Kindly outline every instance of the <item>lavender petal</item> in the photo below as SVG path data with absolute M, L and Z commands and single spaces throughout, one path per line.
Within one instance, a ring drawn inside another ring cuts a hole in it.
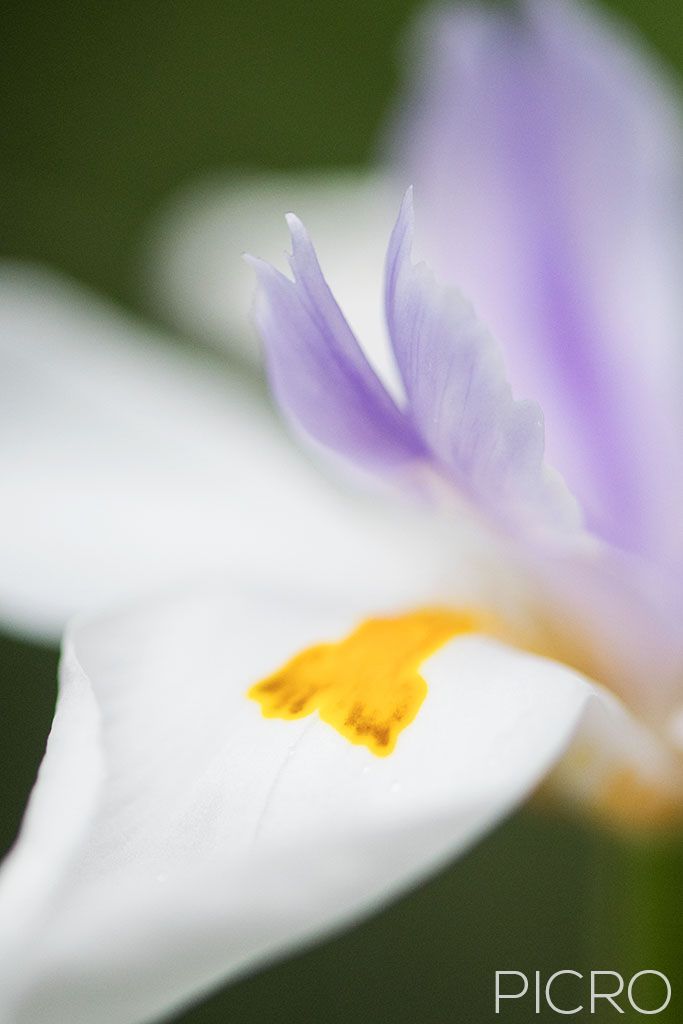
M 683 488 L 683 424 L 681 340 L 683 333 L 683 292 L 679 281 L 683 257 L 683 151 L 679 111 L 656 64 L 608 22 L 573 0 L 527 0 L 518 12 L 469 5 L 434 13 L 423 29 L 419 79 L 394 128 L 400 178 L 418 187 L 427 229 L 427 255 L 441 276 L 461 286 L 496 337 L 501 338 L 515 393 L 537 397 L 545 410 L 548 459 L 559 469 L 586 511 L 590 525 L 607 541 L 659 560 L 675 558 L 683 565 L 683 537 L 679 522 Z
M 440 286 L 425 263 L 412 263 L 413 212 L 412 193 L 409 189 L 392 235 L 387 256 L 385 297 L 388 328 L 413 419 L 436 464 L 472 503 L 509 529 L 542 525 L 553 532 L 577 524 L 577 507 L 560 482 L 551 475 L 544 463 L 544 428 L 542 411 L 535 402 L 514 400 L 496 343 L 477 320 L 469 303 L 455 290 Z
M 321 272 L 314 249 L 302 224 L 292 216 L 288 218 L 294 249 L 291 264 L 295 279 L 291 281 L 265 262 L 248 258 L 257 273 L 259 284 L 254 314 L 264 345 L 267 370 L 272 389 L 283 412 L 314 440 L 367 469 L 383 472 L 396 471 L 424 456 L 424 446 L 406 415 L 398 407 L 369 363 L 341 312 Z

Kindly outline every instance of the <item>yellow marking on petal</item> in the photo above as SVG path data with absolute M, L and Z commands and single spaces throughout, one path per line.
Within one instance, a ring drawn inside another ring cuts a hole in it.
M 427 684 L 418 671 L 422 664 L 452 637 L 480 629 L 483 620 L 469 612 L 437 608 L 428 608 L 396 616 L 368 619 L 341 641 L 315 645 L 299 653 L 275 673 L 250 688 L 247 695 L 259 703 L 264 717 L 296 720 L 317 711 L 321 719 L 352 743 L 366 746 L 373 754 L 382 757 L 393 753 L 399 734 L 415 719 L 427 693 Z

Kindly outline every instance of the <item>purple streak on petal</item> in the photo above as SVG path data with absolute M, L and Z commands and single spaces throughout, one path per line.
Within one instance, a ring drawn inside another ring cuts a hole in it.
M 291 281 L 265 262 L 248 257 L 257 274 L 259 285 L 254 311 L 256 323 L 264 343 L 268 376 L 277 401 L 287 416 L 315 440 L 366 468 L 392 472 L 424 456 L 424 446 L 406 416 L 395 404 L 367 360 L 336 302 L 323 276 L 313 247 L 303 225 L 291 215 L 288 220 L 292 237 L 293 252 L 290 262 L 295 279 Z
M 544 432 L 542 411 L 535 403 L 514 401 L 496 344 L 478 322 L 469 304 L 455 290 L 440 287 L 426 264 L 413 264 L 411 257 L 413 229 L 412 190 L 408 190 L 389 245 L 386 270 L 386 314 L 391 341 L 408 400 L 408 406 L 416 426 L 437 461 L 467 498 L 507 527 L 542 523 L 554 530 L 576 523 L 576 506 L 559 482 L 549 476 L 544 464 Z
M 433 18 L 426 37 L 420 84 L 399 126 L 400 163 L 427 207 L 428 253 L 442 276 L 461 285 L 504 346 L 515 391 L 539 398 L 546 414 L 549 460 L 561 470 L 602 536 L 627 548 L 658 556 L 683 548 L 678 516 L 683 487 L 680 350 L 683 320 L 680 286 L 683 194 L 680 130 L 676 108 L 662 89 L 657 69 L 581 6 L 562 0 L 527 0 L 522 17 L 468 6 Z

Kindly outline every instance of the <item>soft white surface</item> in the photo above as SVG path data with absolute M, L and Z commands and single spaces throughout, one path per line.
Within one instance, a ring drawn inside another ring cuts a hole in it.
M 0 273 L 0 616 L 7 626 L 36 636 L 57 637 L 68 615 L 156 585 L 205 572 L 227 570 L 254 580 L 263 577 L 303 589 L 313 580 L 322 590 L 411 595 L 438 592 L 440 581 L 458 579 L 443 531 L 424 528 L 424 520 L 387 505 L 378 497 L 356 498 L 351 490 L 338 491 L 288 443 L 284 429 L 257 395 L 216 357 L 188 354 L 75 285 L 36 268 L 5 266 Z
M 86 838 L 103 782 L 103 755 L 99 725 L 99 713 L 93 691 L 81 672 L 73 671 L 62 683 L 58 706 L 37 782 L 22 823 L 21 842 L 7 857 L 0 868 L 0 994 L 0 1002 L 9 1000 L 16 984 L 20 986 L 37 930 L 41 928 L 47 912 L 58 896 L 62 879 L 66 877 L 73 853 Z
M 305 645 L 342 636 L 362 617 L 359 609 L 333 612 L 270 594 L 239 593 L 215 584 L 174 594 L 73 627 L 65 643 L 61 702 L 76 698 L 98 709 L 100 723 L 62 714 L 55 727 L 54 752 L 81 751 L 83 772 L 90 771 L 89 745 L 97 746 L 104 766 L 93 811 L 68 786 L 55 760 L 43 771 L 32 804 L 31 819 L 14 852 L 0 914 L 34 898 L 23 862 L 36 854 L 30 837 L 39 827 L 45 837 L 43 917 L 32 910 L 32 943 L 25 944 L 12 1012 L 2 1016 L 16 1024 L 128 1024 L 150 1020 L 242 970 L 365 913 L 461 851 L 522 800 L 567 749 L 589 704 L 619 732 L 622 713 L 584 680 L 561 665 L 519 653 L 483 637 L 463 637 L 449 643 L 423 667 L 430 691 L 414 723 L 401 735 L 395 753 L 383 760 L 348 742 L 315 716 L 295 722 L 264 719 L 244 690 Z M 50 858 L 50 834 L 61 828 L 62 815 L 82 821 L 71 833 L 71 863 Z

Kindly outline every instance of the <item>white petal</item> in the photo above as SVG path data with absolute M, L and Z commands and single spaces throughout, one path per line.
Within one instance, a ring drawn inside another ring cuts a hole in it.
M 156 306 L 184 330 L 222 346 L 227 346 L 252 360 L 259 358 L 258 341 L 248 319 L 254 288 L 253 274 L 239 257 L 246 251 L 284 268 L 284 253 L 290 243 L 283 215 L 293 211 L 307 224 L 334 292 L 345 296 L 345 309 L 350 323 L 380 370 L 396 373 L 386 350 L 383 311 L 377 281 L 381 280 L 386 240 L 402 192 L 377 173 L 347 171 L 321 173 L 280 174 L 208 181 L 179 196 L 154 226 L 149 254 L 150 280 Z
M 315 717 L 292 722 L 264 719 L 244 691 L 306 645 L 346 634 L 359 615 L 207 586 L 74 627 L 66 643 L 62 686 L 81 673 L 89 680 L 100 715 L 106 775 L 93 818 L 77 864 L 53 881 L 57 891 L 36 931 L 12 1018 L 18 1024 L 129 1024 L 155 1019 L 220 981 L 367 912 L 464 849 L 528 794 L 566 749 L 590 707 L 590 721 L 602 716 L 618 724 L 621 712 L 578 675 L 557 664 L 520 653 L 480 636 L 451 641 L 423 667 L 430 691 L 415 721 L 400 737 L 395 753 L 383 760 L 348 742 Z M 23 837 L 14 854 L 15 865 L 25 855 Z M 46 810 L 46 829 L 60 825 Z
M 86 292 L 41 270 L 7 267 L 0 272 L 0 377 L 3 398 L 0 413 L 0 617 L 12 628 L 37 635 L 57 636 L 71 612 L 189 575 L 224 569 L 283 582 L 317 580 L 323 575 L 332 589 L 376 586 L 419 589 L 446 575 L 441 548 L 414 519 L 387 512 L 380 500 L 343 498 L 294 450 L 246 382 L 228 375 L 223 363 L 206 355 L 191 357 Z
M 18 842 L 4 862 L 0 874 L 0 990 L 6 1000 L 20 980 L 25 964 L 26 952 L 51 905 L 56 898 L 74 855 L 86 839 L 91 815 L 95 809 L 103 777 L 103 753 L 100 740 L 99 712 L 89 681 L 76 669 L 63 679 L 58 706 L 42 764 L 24 819 Z

